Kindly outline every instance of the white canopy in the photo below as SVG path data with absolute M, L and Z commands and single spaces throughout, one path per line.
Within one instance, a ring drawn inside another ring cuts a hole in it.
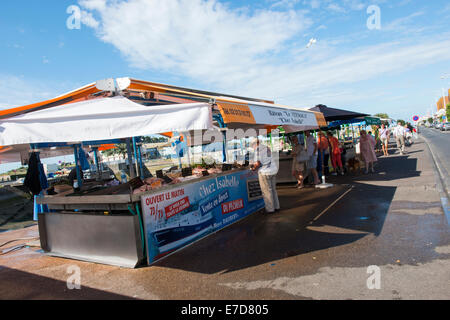
M 5 148 L 0 150 L 0 164 L 19 162 L 24 163 L 24 161 L 29 159 L 30 145 L 28 144 L 19 145 L 9 146 Z M 59 147 L 57 148 L 52 148 L 40 149 L 40 159 L 50 158 L 69 155 L 73 155 L 74 151 L 72 147 Z
M 212 112 L 210 104 L 201 103 L 165 105 L 146 107 L 123 97 L 119 96 L 112 98 L 102 98 L 60 106 L 16 116 L 8 119 L 0 120 L 0 146 L 7 146 L 21 144 L 61 142 L 79 142 L 86 141 L 116 139 L 177 131 L 182 132 L 193 130 L 204 130 L 212 128 Z

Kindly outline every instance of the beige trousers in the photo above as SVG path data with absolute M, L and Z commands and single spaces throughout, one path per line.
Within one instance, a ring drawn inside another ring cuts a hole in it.
M 397 136 L 396 139 L 397 147 L 400 151 L 402 154 L 405 150 L 405 140 L 404 136 Z
M 265 204 L 265 208 L 267 212 L 273 212 L 276 210 L 280 209 L 280 205 L 276 188 L 276 175 L 267 175 L 259 174 L 259 181 L 263 196 Z

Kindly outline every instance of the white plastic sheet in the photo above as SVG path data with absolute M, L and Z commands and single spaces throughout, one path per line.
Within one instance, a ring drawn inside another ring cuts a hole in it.
M 209 104 L 202 103 L 165 105 L 159 106 L 144 106 L 120 96 L 112 98 L 103 98 L 59 106 L 22 115 L 0 121 L 0 145 L 5 146 L 23 144 L 53 142 L 77 142 L 99 140 L 116 139 L 177 131 L 182 132 L 193 130 L 204 130 L 212 128 L 212 112 Z

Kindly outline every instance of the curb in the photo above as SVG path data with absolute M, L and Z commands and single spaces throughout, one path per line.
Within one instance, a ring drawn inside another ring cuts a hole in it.
M 430 152 L 432 156 L 433 161 L 435 165 L 435 169 L 437 169 L 438 176 L 442 186 L 442 188 L 445 193 L 447 197 L 450 197 L 449 192 L 450 189 L 445 180 L 444 177 L 443 171 L 438 161 L 437 162 L 437 158 L 432 150 L 428 139 L 421 135 L 419 136 L 425 141 Z
M 438 191 L 440 195 L 442 207 L 447 220 L 448 225 L 450 225 L 450 211 L 449 202 L 450 204 L 449 197 L 449 189 L 445 182 L 443 175 L 442 170 L 436 158 L 436 157 L 431 148 L 428 140 L 422 135 L 418 136 L 424 141 L 432 157 L 433 162 L 432 163 L 433 168 L 436 174 L 436 182 Z

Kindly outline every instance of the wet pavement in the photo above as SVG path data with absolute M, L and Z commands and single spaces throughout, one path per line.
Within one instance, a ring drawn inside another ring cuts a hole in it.
M 282 211 L 274 215 L 257 213 L 169 257 L 153 266 L 132 270 L 45 256 L 35 247 L 26 247 L 0 256 L 0 298 L 38 299 L 123 299 L 127 298 L 152 299 L 231 299 L 450 299 L 450 230 L 442 209 L 430 152 L 423 141 L 417 141 L 405 156 L 394 155 L 380 158 L 376 168 L 377 174 L 330 177 L 327 181 L 336 184 L 334 188 L 322 190 L 310 188 L 299 190 L 291 186 L 280 186 L 279 192 Z M 8 240 L 37 237 L 37 227 L 0 233 L 0 245 Z M 81 269 L 82 290 L 67 290 L 68 268 L 74 264 Z M 380 268 L 380 289 L 367 289 L 368 267 L 374 265 Z M 19 241 L 10 245 L 16 245 L 28 241 Z

